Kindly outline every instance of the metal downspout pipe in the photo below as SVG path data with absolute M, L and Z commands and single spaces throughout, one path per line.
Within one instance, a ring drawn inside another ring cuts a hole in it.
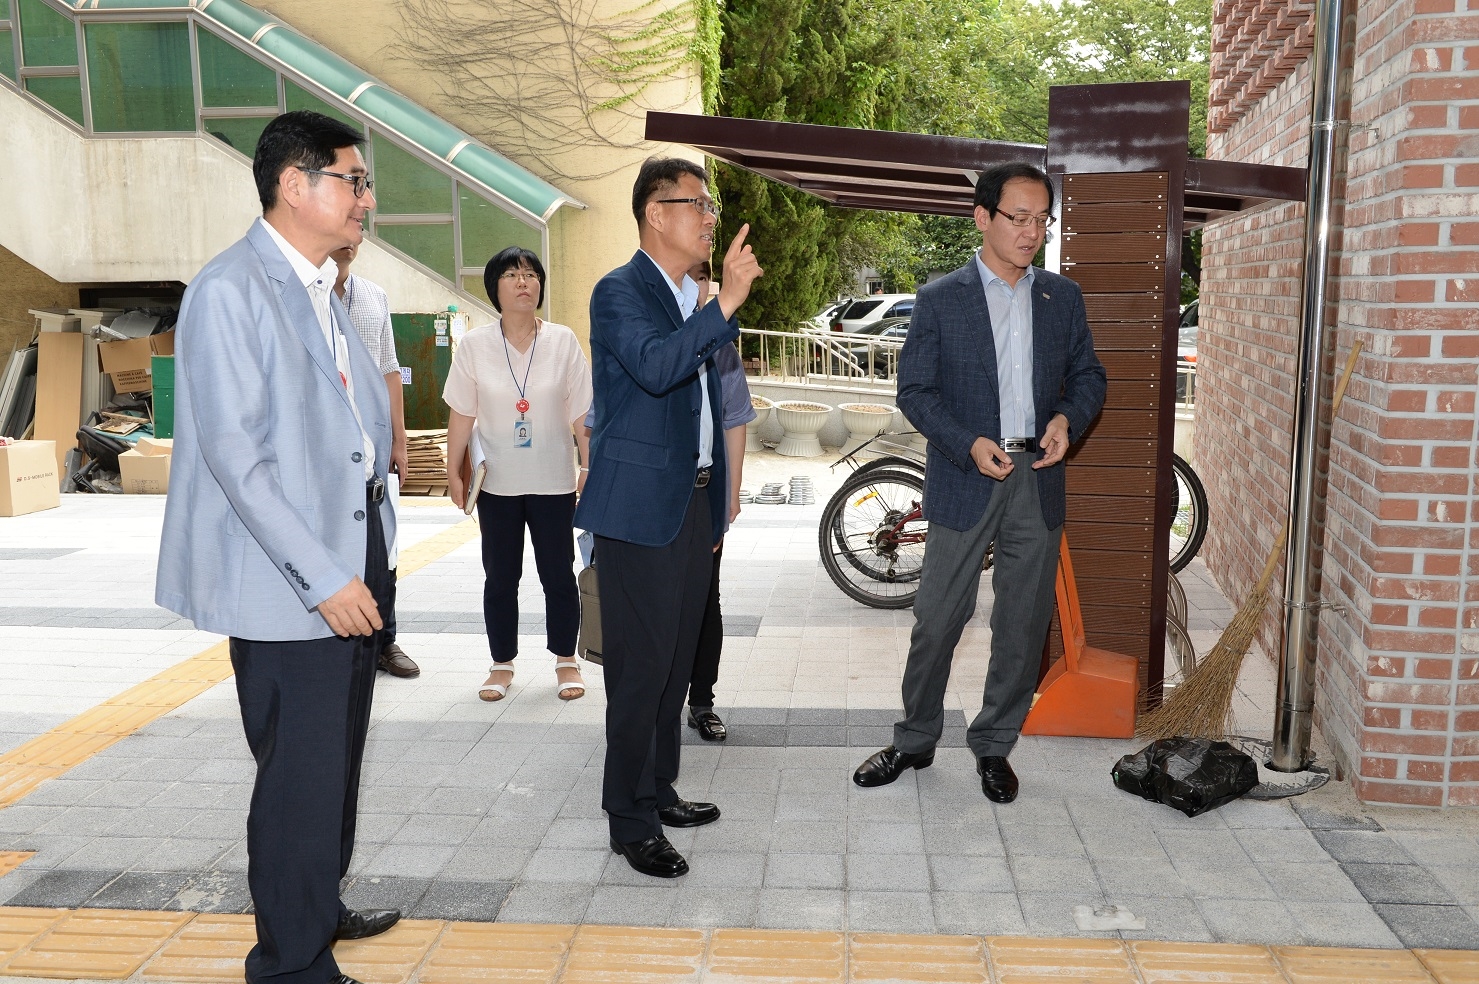
M 1276 717 L 1269 768 L 1298 773 L 1310 763 L 1325 524 L 1335 332 L 1339 300 L 1333 275 L 1341 250 L 1350 122 L 1351 80 L 1354 57 L 1356 0 L 1318 0 L 1316 10 L 1313 88 L 1304 261 L 1296 372 L 1297 385 L 1290 471 L 1289 534 L 1285 557 L 1285 584 Z

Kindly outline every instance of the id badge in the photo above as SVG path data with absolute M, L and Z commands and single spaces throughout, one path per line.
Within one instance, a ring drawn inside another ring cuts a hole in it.
M 513 435 L 514 439 L 513 444 L 514 448 L 532 448 L 532 422 L 525 420 L 514 421 Z

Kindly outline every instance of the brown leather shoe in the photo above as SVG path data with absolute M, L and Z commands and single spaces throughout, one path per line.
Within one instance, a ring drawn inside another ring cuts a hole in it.
M 378 661 L 378 668 L 389 673 L 394 676 L 405 678 L 412 678 L 418 676 L 420 672 L 419 666 L 407 656 L 397 643 L 392 642 L 381 651 Z

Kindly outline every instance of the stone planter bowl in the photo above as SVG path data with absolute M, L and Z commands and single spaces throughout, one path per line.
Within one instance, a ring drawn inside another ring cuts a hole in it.
M 783 439 L 775 450 L 782 455 L 804 457 L 818 456 L 823 452 L 817 435 L 826 423 L 833 408 L 827 405 L 805 401 L 782 401 L 775 404 L 775 415 L 784 433 Z
M 847 403 L 839 405 L 843 421 L 849 433 L 849 438 L 842 450 L 843 455 L 852 453 L 864 444 L 885 431 L 891 421 L 894 407 L 882 404 L 858 403 Z
M 757 416 L 746 424 L 746 452 L 765 450 L 759 435 L 760 429 L 770 417 L 775 407 L 775 403 L 766 397 L 752 393 L 750 399 Z

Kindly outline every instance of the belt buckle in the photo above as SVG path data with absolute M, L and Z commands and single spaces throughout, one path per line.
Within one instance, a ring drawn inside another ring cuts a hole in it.
M 1021 438 L 1012 438 L 1003 440 L 1003 451 L 1010 453 L 1022 453 L 1028 450 L 1027 443 L 1027 439 Z
M 695 478 L 694 488 L 705 488 L 709 484 L 711 476 L 711 470 L 706 468 L 698 471 Z
M 370 502 L 378 503 L 383 500 L 385 493 L 385 483 L 380 478 L 376 477 L 367 484 L 367 490 Z

